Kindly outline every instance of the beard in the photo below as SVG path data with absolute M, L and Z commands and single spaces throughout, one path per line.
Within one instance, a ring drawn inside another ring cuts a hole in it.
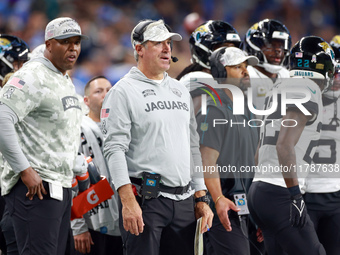
M 251 85 L 250 82 L 249 76 L 245 76 L 247 77 L 241 78 L 239 87 L 242 91 L 246 91 L 250 86 Z

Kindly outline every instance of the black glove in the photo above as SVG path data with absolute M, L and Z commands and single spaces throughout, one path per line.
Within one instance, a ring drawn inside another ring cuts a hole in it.
M 294 196 L 291 196 L 290 215 L 290 221 L 292 225 L 293 226 L 302 228 L 305 224 L 306 223 L 307 209 L 301 193 Z

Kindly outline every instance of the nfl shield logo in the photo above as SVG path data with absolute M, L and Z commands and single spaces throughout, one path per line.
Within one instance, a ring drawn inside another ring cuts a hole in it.
M 201 123 L 200 129 L 202 129 L 200 130 L 204 132 L 208 130 L 208 123 L 204 122 L 205 123 Z

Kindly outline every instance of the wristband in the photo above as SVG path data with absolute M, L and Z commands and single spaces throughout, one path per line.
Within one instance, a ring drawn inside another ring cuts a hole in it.
M 219 199 L 223 197 L 224 197 L 223 193 L 222 195 L 218 196 L 214 203 L 216 204 L 214 205 L 216 205 Z
M 298 185 L 288 188 L 288 190 L 290 193 L 292 197 L 296 197 L 294 196 L 301 194 L 301 192 L 299 186 L 300 185 Z

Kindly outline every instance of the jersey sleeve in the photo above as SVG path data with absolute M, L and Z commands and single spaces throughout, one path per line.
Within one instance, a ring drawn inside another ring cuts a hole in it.
M 222 148 L 225 133 L 227 132 L 228 128 L 225 118 L 222 112 L 217 108 L 212 106 L 208 106 L 206 115 L 201 115 L 200 112 L 197 116 L 197 128 L 200 138 L 200 144 L 214 149 L 220 152 Z
M 19 173 L 24 170 L 31 166 L 27 159 L 20 147 L 16 132 L 14 126 L 17 121 L 17 118 L 14 112 L 6 105 L 0 104 L 0 150 L 7 161 L 12 168 L 15 173 Z
M 199 148 L 199 136 L 197 132 L 197 125 L 194 113 L 194 109 L 192 100 L 190 96 L 189 95 L 190 105 L 190 147 L 191 151 L 192 163 L 196 170 L 196 166 L 202 167 L 202 161 L 201 154 Z M 195 191 L 206 190 L 208 190 L 207 189 L 204 182 L 204 176 L 202 172 L 197 172 L 193 171 L 191 185 Z
M 33 71 L 27 70 L 19 70 L 11 77 L 0 92 L 0 101 L 5 104 L 12 109 L 15 113 L 20 121 L 24 119 L 27 115 L 37 107 L 38 107 L 43 97 L 43 92 L 38 80 L 34 76 Z
M 114 184 L 117 189 L 122 186 L 130 183 L 126 158 L 124 153 L 128 151 L 131 138 L 131 125 L 130 112 L 125 92 L 116 85 L 109 91 L 104 100 L 101 112 L 102 131 L 104 136 L 104 142 L 103 153 L 108 162 L 109 170 L 114 182 Z
M 71 221 L 71 226 L 73 234 L 73 236 L 79 235 L 88 231 L 89 231 L 88 226 L 85 220 L 85 218 L 78 218 Z

